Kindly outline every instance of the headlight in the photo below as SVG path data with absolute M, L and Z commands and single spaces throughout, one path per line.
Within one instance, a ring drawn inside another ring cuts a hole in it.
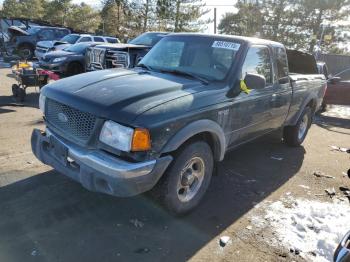
M 45 96 L 41 94 L 40 93 L 39 100 L 39 107 L 43 114 L 45 114 L 45 106 L 46 96 Z
M 61 62 L 67 59 L 67 57 L 61 57 L 53 59 L 53 63 L 56 63 Z
M 148 130 L 139 128 L 134 129 L 132 128 L 126 127 L 112 121 L 106 121 L 103 126 L 99 138 L 101 142 L 119 150 L 127 152 L 134 151 L 148 151 L 151 147 L 151 143 L 150 136 Z
M 100 141 L 110 146 L 120 150 L 123 151 L 127 151 L 127 152 L 131 150 L 131 145 L 132 141 L 133 133 L 134 130 L 131 128 L 125 127 L 116 123 L 112 121 L 106 121 L 104 124 L 100 134 Z

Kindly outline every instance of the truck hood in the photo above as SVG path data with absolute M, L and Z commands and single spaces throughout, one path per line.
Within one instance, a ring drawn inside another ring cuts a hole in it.
M 57 50 L 59 51 L 54 51 L 48 52 L 48 53 L 44 55 L 43 59 L 45 60 L 49 59 L 49 60 L 54 58 L 65 57 L 73 55 L 76 55 L 77 53 L 65 51 L 63 50 Z
M 150 48 L 149 46 L 141 45 L 130 44 L 120 43 L 116 43 L 114 44 L 106 44 L 98 45 L 95 47 L 110 49 L 139 49 Z
M 37 46 L 49 49 L 53 47 L 55 47 L 56 50 L 58 50 L 68 46 L 72 44 L 70 44 L 66 42 L 58 41 L 54 40 L 56 41 L 39 41 L 37 44 Z
M 37 46 L 45 48 L 49 48 L 53 47 L 54 43 L 54 41 L 39 41 L 37 44 Z
M 24 30 L 17 26 L 12 26 L 8 28 L 8 32 L 13 36 L 28 36 L 29 34 L 28 32 Z
M 82 74 L 64 79 L 45 86 L 42 90 L 42 94 L 49 98 L 85 112 L 88 112 L 101 118 L 110 119 L 131 126 L 136 117 L 153 108 L 172 100 L 199 92 L 204 89 L 201 82 L 181 77 L 154 72 L 150 73 L 139 69 L 128 70 L 124 69 L 112 69 L 110 70 L 104 70 Z

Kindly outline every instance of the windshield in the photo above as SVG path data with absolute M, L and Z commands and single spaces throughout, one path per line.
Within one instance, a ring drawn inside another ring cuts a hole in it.
M 75 44 L 64 49 L 64 51 L 72 52 L 81 54 L 85 52 L 86 48 L 90 46 L 92 44 L 86 43 L 78 43 L 80 44 Z
M 70 34 L 68 35 L 67 35 L 60 40 L 60 41 L 65 42 L 72 44 L 76 43 L 77 39 L 78 41 L 79 35 L 74 35 Z
M 163 38 L 141 61 L 140 64 L 142 64 L 157 71 L 180 71 L 197 75 L 208 80 L 223 80 L 226 76 L 234 60 L 240 46 L 240 44 L 231 39 L 226 39 L 209 37 L 191 36 L 172 36 Z
M 27 31 L 30 35 L 34 35 L 35 34 L 39 31 L 40 31 L 40 28 L 39 28 L 31 27 L 33 28 L 29 28 Z
M 165 34 L 159 33 L 144 33 L 130 41 L 129 43 L 131 44 L 140 45 L 153 46 L 165 36 Z

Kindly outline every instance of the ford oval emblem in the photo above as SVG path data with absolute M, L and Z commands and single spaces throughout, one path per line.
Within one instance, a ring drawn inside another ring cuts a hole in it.
M 57 113 L 59 114 L 57 115 L 59 120 L 64 123 L 68 122 L 68 118 L 64 113 L 60 112 L 61 113 Z

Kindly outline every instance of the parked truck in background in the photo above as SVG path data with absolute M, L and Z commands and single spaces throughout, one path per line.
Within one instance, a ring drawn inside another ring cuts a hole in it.
M 47 26 L 33 26 L 26 30 L 16 26 L 12 26 L 8 28 L 8 32 L 10 36 L 10 41 L 6 44 L 6 48 L 11 54 L 15 53 L 24 59 L 30 59 L 34 57 L 34 53 L 37 42 L 41 41 L 54 40 L 58 40 L 70 33 L 70 30 L 66 28 L 53 27 Z
M 113 44 L 101 45 L 93 47 L 88 49 L 86 53 L 86 71 L 92 71 L 113 68 L 131 68 L 135 66 L 143 57 L 158 41 L 168 33 L 160 32 L 147 32 L 139 36 L 125 44 L 117 43 L 119 44 Z
M 40 97 L 40 107 L 45 117 L 46 131 L 35 129 L 32 134 L 32 150 L 39 160 L 80 183 L 89 190 L 117 196 L 132 196 L 151 190 L 170 211 L 176 214 L 183 214 L 193 209 L 201 200 L 209 185 L 215 163 L 224 159 L 226 153 L 249 141 L 279 129 L 283 129 L 283 140 L 289 146 L 299 146 L 304 141 L 315 113 L 321 104 L 326 82 L 325 77 L 317 73 L 316 63 L 312 56 L 300 56 L 304 59 L 289 57 L 289 63 L 285 47 L 280 43 L 247 37 L 193 34 L 171 34 L 163 38 L 141 61 L 135 69 L 104 70 L 83 74 L 49 84 L 42 89 Z M 289 72 L 289 64 L 296 65 L 299 73 Z

